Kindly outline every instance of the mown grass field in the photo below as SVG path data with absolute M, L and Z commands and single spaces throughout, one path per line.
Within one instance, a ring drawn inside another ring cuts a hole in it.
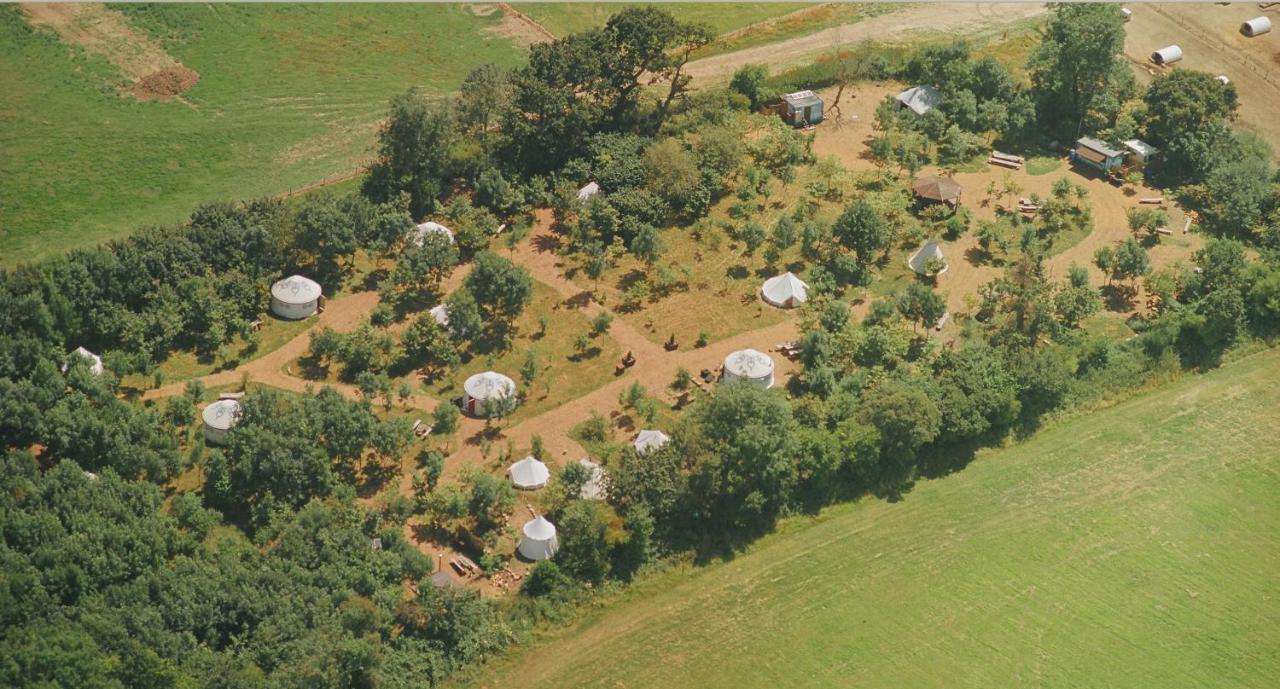
M 466 7 L 451 5 L 228 5 L 112 5 L 175 58 L 202 76 L 181 101 L 139 102 L 118 92 L 119 72 L 106 61 L 60 41 L 50 30 L 32 30 L 17 5 L 0 9 L 0 209 L 0 265 L 9 265 L 126 234 L 140 226 L 183 220 L 199 202 L 280 193 L 355 170 L 371 155 L 375 129 L 390 96 L 414 85 L 442 95 L 455 89 L 470 68 L 483 62 L 517 65 L 525 52 L 499 31 L 501 11 L 479 16 Z
M 775 17 L 805 9 L 813 4 L 775 2 L 771 3 L 651 3 L 669 12 L 682 21 L 694 21 L 706 23 L 718 34 L 723 34 Z M 625 8 L 629 4 L 599 3 L 522 3 L 515 8 L 537 22 L 557 37 L 561 37 L 603 25 L 610 16 Z M 637 3 L 638 7 L 647 3 Z
M 1191 376 L 1123 404 L 1059 424 L 1017 447 L 983 453 L 962 473 L 922 483 L 899 504 L 868 499 L 789 523 L 736 560 L 697 571 L 682 569 L 658 576 L 546 644 L 492 665 L 467 686 L 569 687 L 887 687 L 1272 687 L 1280 673 L 1280 507 L 1280 450 L 1272 440 L 1280 429 L 1280 350 L 1252 356 L 1204 376 Z

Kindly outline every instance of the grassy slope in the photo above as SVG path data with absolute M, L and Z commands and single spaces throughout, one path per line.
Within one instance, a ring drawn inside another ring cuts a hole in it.
M 1280 568 L 1280 451 L 1272 440 L 1280 429 L 1280 352 L 1270 351 L 1045 431 L 1023 446 L 985 453 L 962 474 L 923 483 L 900 504 L 870 500 L 829 510 L 816 520 L 795 520 L 732 563 L 656 577 L 633 595 L 537 650 L 499 663 L 477 685 L 506 687 L 515 677 L 523 687 L 710 687 L 1265 687 L 1280 676 L 1280 588 L 1274 573 Z
M 708 23 L 717 34 L 723 34 L 770 18 L 800 10 L 812 5 L 800 3 L 652 3 L 656 6 L 666 10 L 682 21 L 694 21 Z M 515 6 L 524 14 L 533 19 L 557 37 L 561 37 L 602 25 L 613 14 L 627 6 L 609 3 L 528 3 Z
M 390 96 L 413 84 L 439 94 L 454 90 L 470 67 L 483 62 L 515 65 L 524 54 L 504 38 L 483 31 L 501 21 L 499 12 L 481 18 L 458 6 L 432 5 L 118 5 L 136 27 L 160 41 L 170 54 L 203 76 L 186 97 L 187 102 L 137 102 L 114 92 L 119 76 L 110 64 L 60 43 L 50 32 L 32 32 L 15 6 L 0 9 L 0 174 L 0 266 L 126 234 L 141 225 L 179 221 L 200 201 L 279 193 L 331 176 L 351 172 L 370 155 L 374 128 Z

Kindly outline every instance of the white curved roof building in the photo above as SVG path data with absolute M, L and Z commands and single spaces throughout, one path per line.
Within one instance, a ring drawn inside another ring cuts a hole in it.
M 603 468 L 596 463 L 586 458 L 579 460 L 579 464 L 587 468 L 590 473 L 587 481 L 582 485 L 579 496 L 581 499 L 601 500 L 605 499 L 607 491 L 607 477 Z
M 1270 32 L 1272 28 L 1272 23 L 1269 17 L 1265 16 L 1260 16 L 1244 21 L 1240 28 L 1240 32 L 1247 37 L 1253 37 Z
M 322 296 L 322 289 L 318 283 L 300 275 L 294 275 L 276 282 L 271 289 L 272 297 L 271 308 L 273 313 L 282 318 L 294 320 L 305 318 L 318 312 L 319 300 Z
M 764 300 L 771 305 L 782 308 L 794 308 L 807 301 L 809 286 L 791 272 L 786 273 L 770 278 L 763 283 L 761 290 L 761 295 Z
M 70 357 L 75 356 L 79 356 L 87 361 L 91 372 L 95 375 L 100 375 L 104 372 L 104 368 L 101 357 L 88 350 L 83 347 L 78 347 L 69 353 L 61 368 L 63 374 L 68 370 Z
M 633 447 L 639 452 L 643 453 L 660 448 L 670 442 L 670 437 L 666 434 L 659 430 L 646 429 L 639 431 L 633 443 Z
M 517 547 L 520 555 L 530 560 L 538 561 L 550 559 L 557 551 L 559 546 L 556 527 L 548 520 L 540 515 L 522 525 L 523 538 Z
M 464 383 L 463 410 L 474 417 L 484 414 L 484 405 L 485 401 L 514 397 L 516 393 L 516 387 L 514 382 L 511 378 L 493 371 L 487 371 L 470 376 Z
M 740 382 L 747 382 L 766 388 L 772 387 L 774 383 L 774 362 L 769 355 L 754 349 L 744 349 L 729 354 L 724 361 L 724 370 L 723 381 L 727 383 Z
M 593 181 L 581 188 L 578 192 L 577 197 L 580 203 L 586 204 L 595 196 L 600 192 L 599 184 Z
M 431 233 L 439 234 L 448 238 L 451 243 L 455 242 L 454 235 L 450 229 L 440 223 L 429 221 L 416 225 L 413 229 L 409 230 L 407 238 L 410 242 L 416 246 L 421 247 L 424 242 L 424 238 Z
M 1151 61 L 1158 65 L 1166 65 L 1181 60 L 1183 53 L 1182 49 L 1176 45 L 1170 45 L 1153 52 L 1150 57 Z
M 206 406 L 202 413 L 203 429 L 203 434 L 207 442 L 214 444 L 224 443 L 226 434 L 238 421 L 242 407 L 238 401 L 230 399 L 216 401 Z
M 526 490 L 534 490 L 544 487 L 549 480 L 550 472 L 546 464 L 532 456 L 527 457 L 511 465 L 508 470 L 508 474 L 514 486 L 519 489 Z

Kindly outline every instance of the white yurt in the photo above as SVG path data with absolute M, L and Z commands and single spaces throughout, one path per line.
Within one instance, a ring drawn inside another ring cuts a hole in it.
M 522 525 L 523 538 L 517 547 L 520 555 L 527 559 L 537 561 L 550 559 L 557 551 L 559 546 L 556 527 L 548 520 L 540 515 Z
M 276 282 L 271 289 L 272 297 L 271 306 L 272 312 L 282 318 L 296 320 L 311 316 L 318 311 L 322 290 L 318 283 L 300 275 L 294 275 Z
M 95 375 L 100 375 L 104 372 L 104 368 L 101 357 L 88 350 L 83 347 L 78 347 L 67 355 L 68 360 L 73 356 L 78 356 L 84 359 L 88 362 L 91 373 Z M 61 369 L 64 373 L 68 370 L 69 362 L 65 360 Z
M 949 267 L 936 241 L 930 240 L 912 255 L 908 258 L 908 266 L 916 273 L 922 275 L 927 275 L 926 268 L 926 264 L 931 258 L 935 258 L 943 262 L 943 268 L 937 271 L 937 275 L 945 273 Z
M 603 468 L 598 464 L 587 458 L 579 460 L 579 464 L 587 468 L 589 475 L 588 480 L 582 485 L 579 496 L 583 499 L 600 500 L 605 499 L 607 491 L 607 477 Z
M 770 278 L 763 283 L 761 290 L 762 298 L 771 305 L 782 308 L 794 308 L 807 301 L 808 285 L 791 272 L 786 273 Z
M 407 233 L 407 240 L 414 245 L 420 247 L 424 244 L 424 239 L 428 234 L 433 233 L 439 234 L 448 238 L 451 243 L 455 243 L 454 234 L 450 229 L 440 223 L 429 221 L 417 225 Z
M 1166 65 L 1181 60 L 1183 53 L 1182 49 L 1176 45 L 1171 45 L 1157 50 L 1152 53 L 1150 57 L 1151 61 L 1158 65 Z
M 1247 37 L 1253 37 L 1270 32 L 1272 28 L 1272 23 L 1269 17 L 1263 16 L 1259 16 L 1243 22 L 1240 28 L 1240 32 Z
M 774 362 L 769 355 L 754 349 L 744 349 L 729 354 L 724 361 L 723 382 L 732 383 L 741 381 L 751 383 L 766 388 L 772 387 L 774 383 Z
M 590 182 L 579 190 L 577 194 L 577 197 L 580 203 L 587 204 L 595 196 L 600 192 L 600 186 L 595 182 Z
M 633 447 L 639 452 L 643 453 L 660 448 L 670 442 L 670 437 L 661 431 L 649 429 L 640 430 L 633 442 Z
M 463 410 L 470 415 L 479 416 L 483 414 L 485 401 L 512 397 L 516 396 L 516 387 L 514 382 L 511 378 L 493 371 L 486 371 L 470 376 L 464 383 Z
M 220 444 L 224 442 L 226 434 L 237 422 L 240 414 L 241 406 L 238 401 L 231 399 L 223 399 L 212 403 L 205 407 L 202 413 L 203 427 L 203 434 L 206 441 L 212 444 Z
M 440 304 L 430 309 L 429 313 L 440 326 L 448 330 L 449 322 L 447 304 Z
M 550 476 L 550 472 L 546 464 L 532 456 L 528 456 L 523 459 L 511 465 L 508 470 L 508 474 L 515 488 L 526 490 L 534 490 L 544 487 L 547 483 Z

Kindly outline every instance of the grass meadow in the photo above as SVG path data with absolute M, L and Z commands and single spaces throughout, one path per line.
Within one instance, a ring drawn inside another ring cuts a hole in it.
M 984 687 L 1271 687 L 1280 672 L 1280 586 L 1274 574 L 1280 566 L 1280 449 L 1270 440 L 1280 429 L 1280 350 L 1247 357 L 1206 375 L 1188 377 L 1108 409 L 1059 423 L 1017 447 L 983 452 L 961 473 L 921 483 L 898 504 L 869 499 L 789 522 L 734 561 L 658 574 L 545 643 L 490 665 L 466 686 L 581 687 L 734 687 Z
M 112 5 L 177 60 L 201 74 L 201 80 L 179 100 L 140 102 L 118 92 L 122 77 L 108 61 L 61 42 L 51 31 L 31 29 L 17 5 L 0 8 L 0 193 L 0 267 L 125 235 L 140 226 L 181 221 L 199 202 L 281 193 L 356 170 L 371 156 L 375 129 L 390 97 L 412 84 L 442 95 L 455 89 L 470 68 L 486 61 L 508 66 L 521 62 L 524 52 L 498 31 L 501 12 L 480 16 L 463 6 L 430 4 L 354 5 L 175 5 Z

